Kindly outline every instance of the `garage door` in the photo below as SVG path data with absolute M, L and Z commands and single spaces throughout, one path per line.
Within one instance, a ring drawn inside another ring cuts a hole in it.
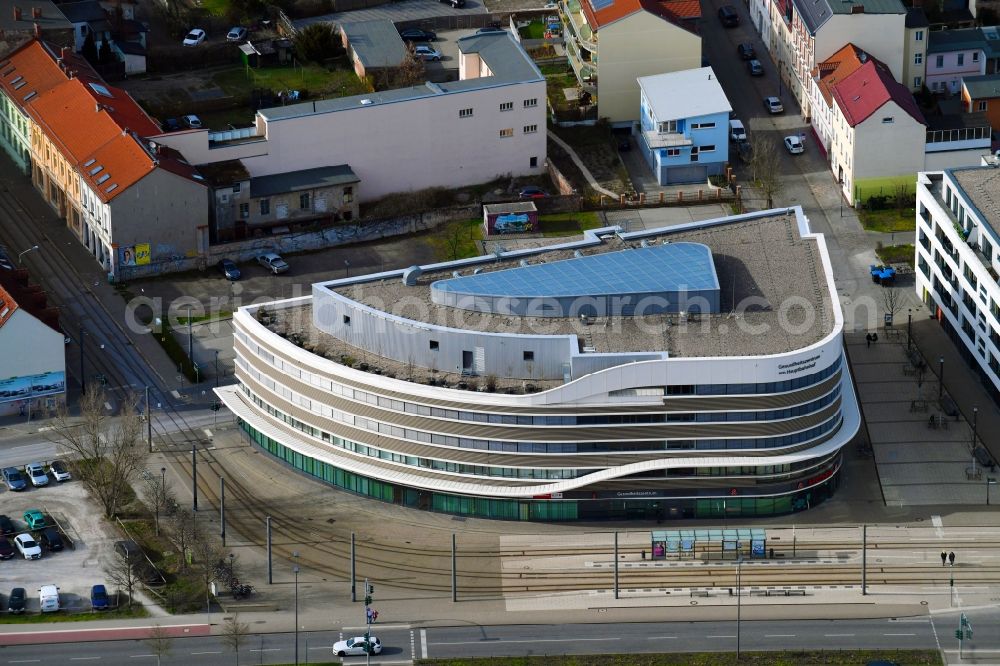
M 666 184 L 693 183 L 703 183 L 707 182 L 707 166 L 699 165 L 691 165 L 693 166 L 675 167 L 666 169 Z

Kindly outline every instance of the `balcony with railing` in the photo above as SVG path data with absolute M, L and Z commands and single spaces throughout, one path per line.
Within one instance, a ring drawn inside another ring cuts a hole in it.
M 571 27 L 569 31 L 582 48 L 596 54 L 598 48 L 597 39 L 587 21 L 580 4 L 580 0 L 565 0 L 562 5 L 563 11 L 567 18 L 567 24 Z

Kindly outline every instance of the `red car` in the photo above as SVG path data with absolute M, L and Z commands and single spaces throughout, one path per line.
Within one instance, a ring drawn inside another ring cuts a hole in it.
M 530 186 L 522 189 L 519 193 L 519 197 L 522 199 L 528 199 L 545 198 L 549 196 L 547 192 L 538 187 Z

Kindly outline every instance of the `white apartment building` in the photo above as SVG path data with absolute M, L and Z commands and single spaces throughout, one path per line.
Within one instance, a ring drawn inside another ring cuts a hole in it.
M 1000 286 L 997 281 L 1000 268 L 1000 168 L 995 165 L 919 173 L 917 189 L 916 242 L 916 291 L 958 346 L 966 360 L 977 369 L 994 391 L 1000 391 Z
M 180 151 L 190 163 L 198 165 L 240 159 L 251 178 L 345 164 L 360 178 L 360 201 L 376 199 L 388 194 L 437 187 L 461 187 L 490 181 L 502 175 L 525 176 L 543 174 L 546 157 L 546 81 L 525 51 L 505 31 L 468 36 L 459 40 L 459 81 L 434 83 L 355 96 L 295 104 L 257 111 L 255 128 L 226 132 L 192 131 L 161 135 L 156 141 Z

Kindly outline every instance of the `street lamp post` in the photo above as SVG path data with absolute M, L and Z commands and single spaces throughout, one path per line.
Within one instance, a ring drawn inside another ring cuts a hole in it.
M 18 254 L 18 265 L 20 266 L 22 263 L 22 257 L 27 253 L 38 250 L 40 249 L 38 245 L 35 245 L 23 251 Z
M 192 305 L 187 303 L 188 334 L 188 351 L 189 363 L 194 367 L 193 346 L 193 336 Z
M 736 662 L 739 663 L 741 656 L 741 574 L 742 554 L 738 552 L 737 561 L 737 580 L 736 584 L 737 606 L 737 631 Z
M 193 501 L 192 510 L 196 512 L 198 511 L 198 498 L 197 475 L 197 464 L 196 445 L 196 441 L 192 441 L 192 447 L 191 451 L 192 461 L 192 485 Z
M 299 666 L 299 643 L 298 600 L 298 577 L 300 570 L 299 566 L 295 565 L 293 568 L 293 572 L 295 576 L 295 627 L 294 638 L 295 642 L 294 659 L 295 666 Z M 298 558 L 299 554 L 297 551 L 292 553 L 293 558 Z
M 908 311 L 907 337 L 907 350 L 909 351 L 911 348 L 911 338 L 912 316 L 912 307 Z
M 81 392 L 85 391 L 86 386 L 85 377 L 85 359 L 84 328 L 82 324 L 79 327 L 80 364 L 80 378 Z
M 938 399 L 941 400 L 943 393 L 943 375 L 944 359 L 942 355 L 939 359 L 939 394 Z
M 346 259 L 344 260 L 345 272 L 345 278 L 349 277 L 349 273 L 351 265 L 350 261 Z
M 988 507 L 990 504 L 990 486 L 997 484 L 997 479 L 992 477 L 988 477 L 986 487 L 986 503 Z
M 158 497 L 156 497 L 155 505 L 156 511 L 156 520 L 155 524 L 157 537 L 159 534 L 159 522 L 160 506 L 164 501 L 166 497 L 165 480 L 165 474 L 166 468 L 161 466 L 161 485 L 158 490 Z
M 219 385 L 219 350 L 215 350 L 215 386 L 218 387 Z

